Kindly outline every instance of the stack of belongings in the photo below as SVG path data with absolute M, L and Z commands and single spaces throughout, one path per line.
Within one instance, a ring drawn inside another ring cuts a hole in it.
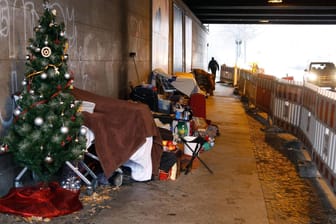
M 199 87 L 202 91 L 206 92 L 206 94 L 212 96 L 215 89 L 214 75 L 205 71 L 201 69 L 193 69 L 192 71 Z

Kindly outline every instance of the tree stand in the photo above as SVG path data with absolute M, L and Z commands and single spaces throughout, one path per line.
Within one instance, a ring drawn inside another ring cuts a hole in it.
M 86 184 L 86 191 L 87 195 L 92 195 L 98 184 L 97 177 L 94 173 L 83 161 L 79 161 L 79 164 L 85 169 L 87 173 L 84 175 L 78 170 L 78 167 L 75 167 L 71 162 L 67 161 L 64 163 Z M 27 166 L 26 168 L 25 166 L 21 171 L 15 178 L 14 183 L 14 187 L 16 188 L 23 187 L 23 183 L 22 183 L 21 179 L 23 176 L 28 170 Z M 92 180 L 91 181 L 85 177 L 88 173 L 92 178 Z

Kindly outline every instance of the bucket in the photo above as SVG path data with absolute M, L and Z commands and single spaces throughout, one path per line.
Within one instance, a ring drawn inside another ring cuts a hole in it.
M 192 136 L 185 136 L 184 139 L 188 142 L 184 144 L 184 154 L 191 156 L 193 155 L 193 152 L 191 152 L 196 150 L 197 143 L 191 142 L 188 141 L 192 141 L 196 138 L 198 137 Z M 190 149 L 191 147 L 191 151 Z

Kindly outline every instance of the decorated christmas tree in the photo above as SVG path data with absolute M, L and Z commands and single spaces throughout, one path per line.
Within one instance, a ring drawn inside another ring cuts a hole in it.
M 40 17 L 38 26 L 34 28 L 34 37 L 29 39 L 27 60 L 26 64 L 25 79 L 22 81 L 23 89 L 17 97 L 14 113 L 14 121 L 10 129 L 8 134 L 4 139 L 4 145 L 13 155 L 15 160 L 21 165 L 26 167 L 30 170 L 42 181 L 49 181 L 60 169 L 66 161 L 75 161 L 82 158 L 85 150 L 86 142 L 86 129 L 82 127 L 83 119 L 81 113 L 79 112 L 80 102 L 77 102 L 71 93 L 73 82 L 73 77 L 68 71 L 67 63 L 68 57 L 67 53 L 68 45 L 67 39 L 65 36 L 65 24 L 56 22 L 56 10 L 51 8 L 48 2 L 44 0 L 44 14 Z

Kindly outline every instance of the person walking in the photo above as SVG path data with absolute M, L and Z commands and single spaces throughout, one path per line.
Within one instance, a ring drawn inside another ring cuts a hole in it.
M 213 78 L 215 84 L 216 77 L 216 74 L 217 70 L 221 70 L 220 69 L 218 62 L 213 58 L 215 57 L 212 57 L 208 65 L 208 71 L 211 70 L 212 75 L 213 73 Z

